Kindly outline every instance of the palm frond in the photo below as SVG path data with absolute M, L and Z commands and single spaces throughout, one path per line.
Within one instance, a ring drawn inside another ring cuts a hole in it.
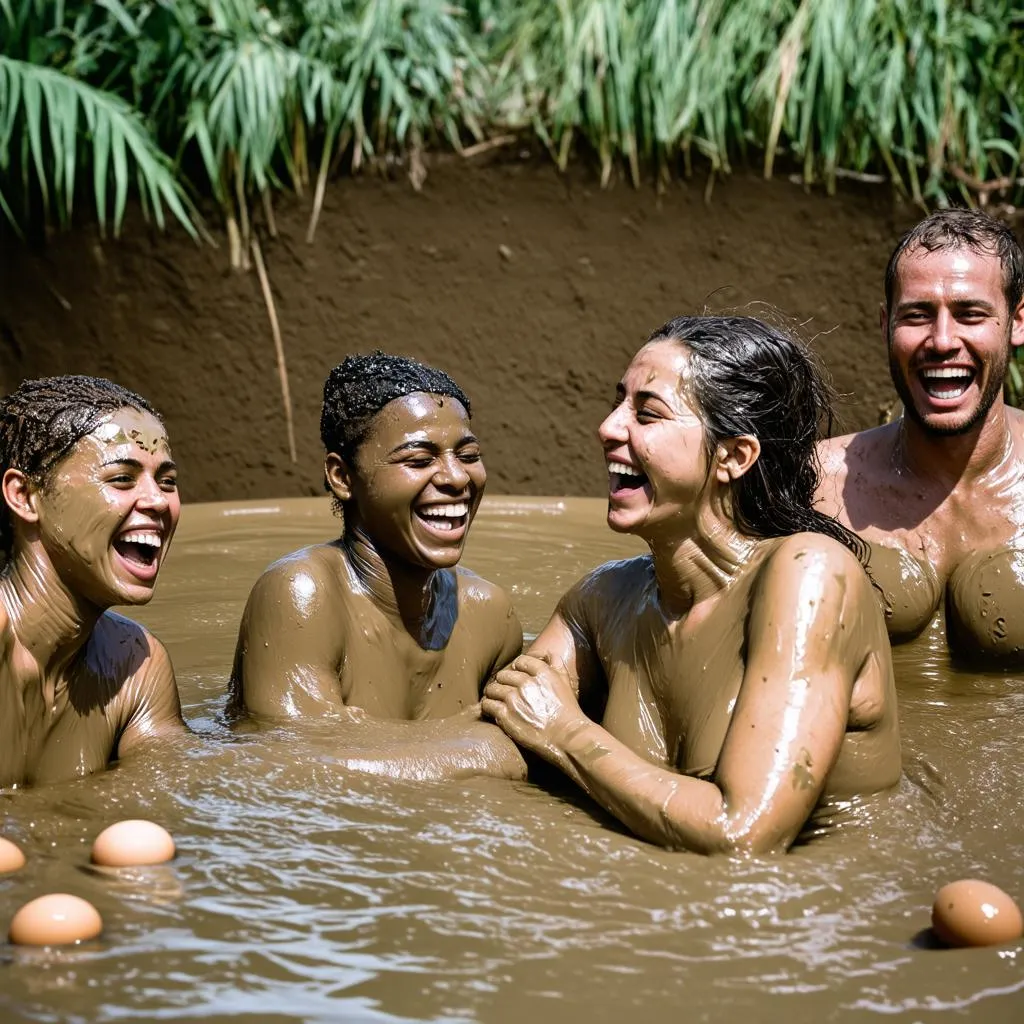
M 93 195 L 98 222 L 104 231 L 109 224 L 117 235 L 123 222 L 132 169 L 135 173 L 157 225 L 165 226 L 165 209 L 171 212 L 193 237 L 197 236 L 189 205 L 168 161 L 153 141 L 136 111 L 119 97 L 72 78 L 54 69 L 0 55 L 0 198 L 5 213 L 13 220 L 11 194 L 16 191 L 25 199 L 37 189 L 46 213 L 65 225 L 71 221 L 80 161 L 92 170 Z M 108 209 L 112 191 L 114 204 Z

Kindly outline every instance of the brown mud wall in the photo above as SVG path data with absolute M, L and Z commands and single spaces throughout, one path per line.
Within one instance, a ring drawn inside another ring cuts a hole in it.
M 885 261 L 908 215 L 896 213 L 885 187 L 846 189 L 834 198 L 808 193 L 783 177 L 767 182 L 743 173 L 717 182 L 707 203 L 702 180 L 673 184 L 664 195 L 619 184 L 603 191 L 584 170 L 562 178 L 548 164 L 510 159 L 483 166 L 448 158 L 435 161 L 423 190 L 368 175 L 331 185 L 313 245 L 304 241 L 310 203 L 292 199 L 277 206 L 278 238 L 263 243 L 284 340 L 295 412 L 299 462 L 290 464 L 272 339 L 257 276 L 230 271 L 226 247 L 197 246 L 178 229 L 160 237 L 140 223 L 129 224 L 121 241 L 102 241 L 88 225 L 53 240 L 41 254 L 5 238 L 0 255 L 0 385 L 9 390 L 25 377 L 74 372 L 108 376 L 146 395 L 164 413 L 181 470 L 183 494 L 190 500 L 268 497 L 320 492 L 319 406 L 325 373 L 346 354 L 378 347 L 418 357 L 451 371 L 474 400 L 475 425 L 485 447 L 492 493 L 600 494 L 607 484 L 594 433 L 629 357 L 650 330 L 678 313 L 767 301 L 803 323 L 849 401 L 840 409 L 844 429 L 872 426 L 892 397 L 876 318 Z

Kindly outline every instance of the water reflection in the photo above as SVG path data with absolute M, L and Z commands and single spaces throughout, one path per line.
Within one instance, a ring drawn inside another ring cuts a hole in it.
M 270 560 L 334 529 L 325 499 L 188 507 L 155 601 L 138 615 L 168 645 L 176 664 L 187 717 L 208 739 L 181 759 L 152 758 L 82 782 L 1 796 L 5 831 L 30 857 L 25 870 L 0 879 L 0 921 L 7 922 L 19 904 L 45 891 L 67 890 L 91 899 L 105 919 L 105 937 L 89 948 L 35 957 L 5 946 L 0 953 L 0 1014 L 4 1021 L 224 1020 L 311 1021 L 629 1019 L 861 1020 L 873 1014 L 916 1020 L 976 1013 L 991 1021 L 1017 1020 L 1024 1004 L 1023 948 L 937 952 L 915 946 L 937 888 L 954 878 L 977 874 L 1024 898 L 1024 799 L 1018 771 L 1024 683 L 1010 676 L 951 671 L 937 653 L 897 652 L 907 778 L 897 794 L 824 842 L 797 847 L 786 859 L 730 862 L 664 852 L 635 840 L 570 790 L 564 799 L 535 786 L 484 779 L 430 786 L 340 773 L 328 739 L 299 748 L 285 733 L 271 737 L 229 736 L 219 721 L 237 623 L 249 587 Z M 634 541 L 605 530 L 600 502 L 585 500 L 486 502 L 470 540 L 466 563 L 513 592 L 527 632 L 536 633 L 561 593 L 594 563 L 638 551 Z M 158 874 L 108 876 L 88 868 L 88 847 L 100 828 L 122 817 L 155 817 L 174 833 L 180 856 Z

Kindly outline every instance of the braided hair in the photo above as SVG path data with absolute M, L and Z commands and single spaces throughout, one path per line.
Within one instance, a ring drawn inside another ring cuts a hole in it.
M 64 375 L 24 381 L 14 392 L 0 399 L 0 477 L 9 469 L 18 469 L 41 487 L 54 466 L 69 453 L 76 442 L 96 428 L 107 416 L 121 409 L 130 408 L 161 418 L 148 402 L 137 394 L 106 379 L 82 375 Z M 0 501 L 0 564 L 10 558 L 14 540 L 11 513 L 5 502 Z
M 758 438 L 761 454 L 750 469 L 731 484 L 735 522 L 740 531 L 756 537 L 780 537 L 807 531 L 828 535 L 852 551 L 864 566 L 870 550 L 863 540 L 836 520 L 814 508 L 814 496 L 821 474 L 816 445 L 820 429 L 831 430 L 833 390 L 807 347 L 783 330 L 750 316 L 678 316 L 653 332 L 647 342 L 670 340 L 680 343 L 690 352 L 691 392 L 704 427 L 707 455 L 712 461 L 719 442 L 746 434 Z
M 331 370 L 325 382 L 320 427 L 325 452 L 338 454 L 350 464 L 357 449 L 365 438 L 374 417 L 392 400 L 419 392 L 450 397 L 460 401 L 469 416 L 471 411 L 469 398 L 449 375 L 442 371 L 408 358 L 376 351 L 368 355 L 351 355 Z

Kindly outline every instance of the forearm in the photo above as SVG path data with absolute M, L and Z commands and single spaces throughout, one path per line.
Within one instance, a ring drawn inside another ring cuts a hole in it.
M 658 767 L 642 759 L 600 726 L 588 720 L 574 727 L 558 748 L 558 756 L 551 759 L 589 795 L 641 838 L 664 847 L 690 850 L 705 854 L 729 852 L 737 846 L 721 791 L 716 785 Z

